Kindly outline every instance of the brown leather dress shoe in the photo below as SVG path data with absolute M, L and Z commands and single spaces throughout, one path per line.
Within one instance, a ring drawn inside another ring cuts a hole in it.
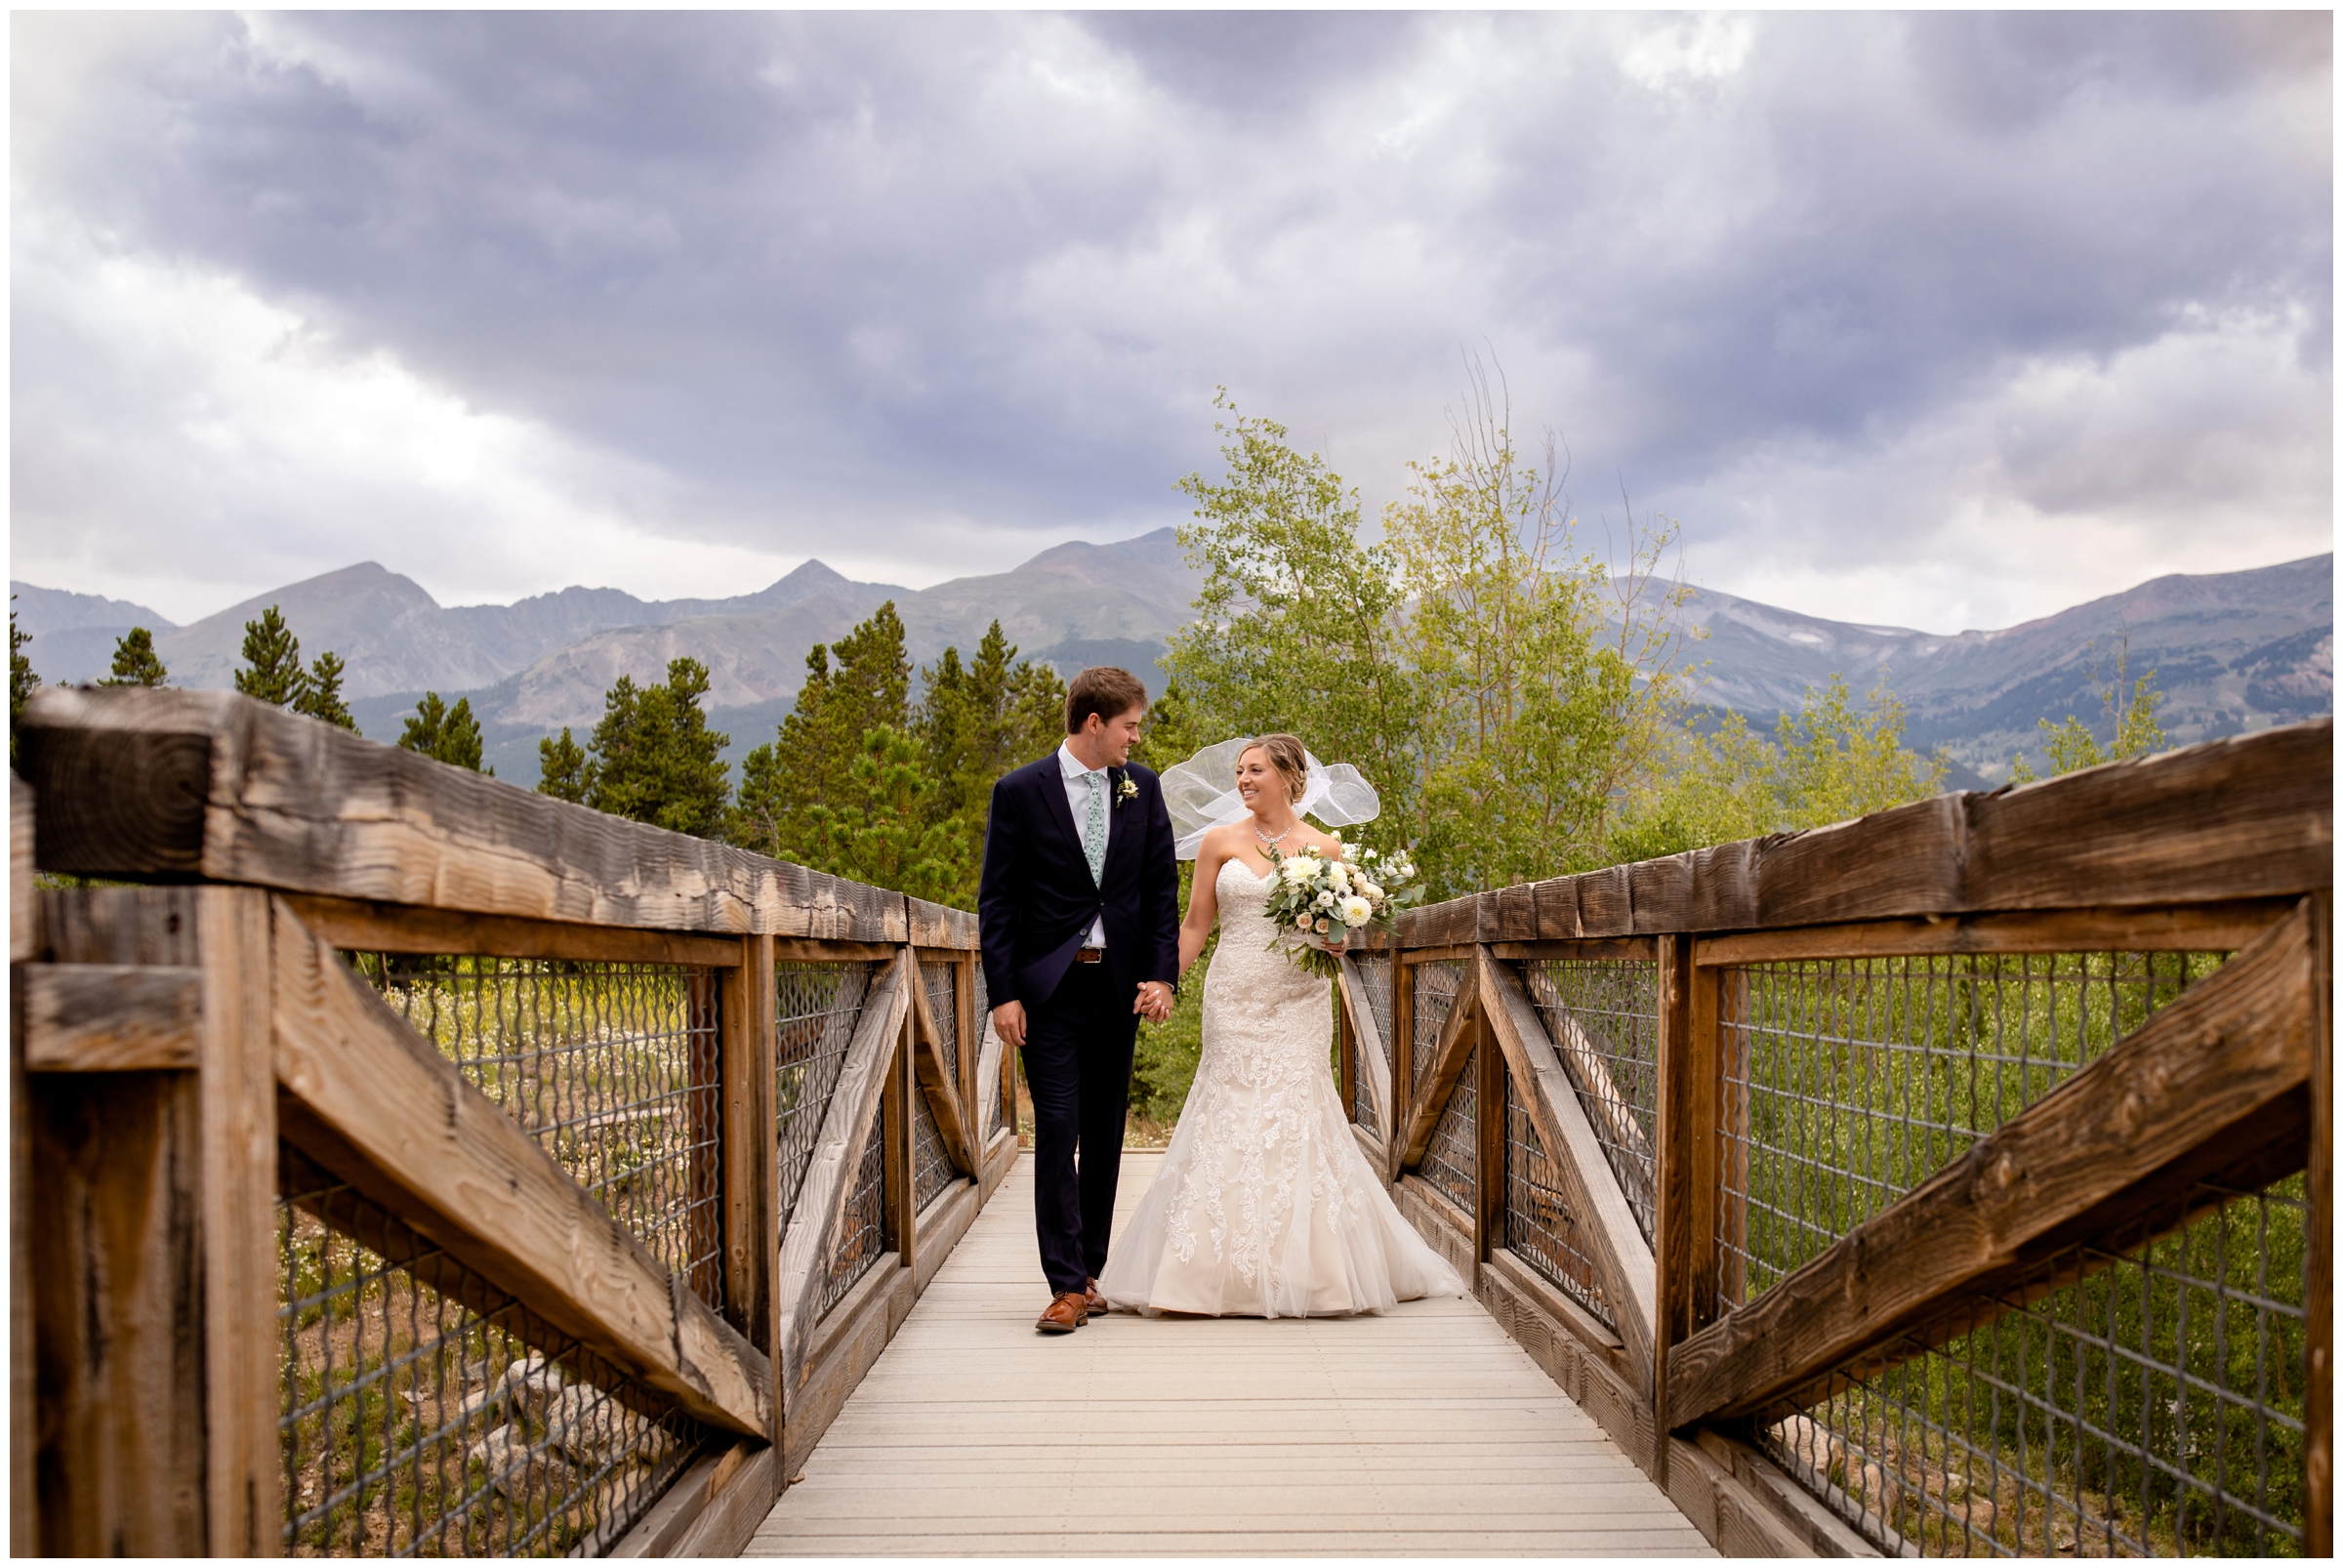
M 1089 1312 L 1085 1292 L 1063 1292 L 1055 1296 L 1037 1321 L 1037 1331 L 1046 1334 L 1070 1334 L 1088 1322 Z
M 1087 1283 L 1085 1294 L 1086 1305 L 1089 1315 L 1103 1317 L 1109 1313 L 1110 1305 L 1106 1299 L 1099 1293 L 1096 1278 L 1089 1278 Z

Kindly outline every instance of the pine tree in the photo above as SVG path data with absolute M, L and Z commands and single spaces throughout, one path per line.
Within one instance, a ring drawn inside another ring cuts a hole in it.
M 299 658 L 299 641 L 280 614 L 279 607 L 271 604 L 259 620 L 247 622 L 241 654 L 246 666 L 233 674 L 234 690 L 278 707 L 291 707 L 302 694 L 308 679 Z
M 167 669 L 154 650 L 150 629 L 136 627 L 118 640 L 109 677 L 97 682 L 102 686 L 129 686 L 159 687 L 167 683 Z
M 881 725 L 866 732 L 842 783 L 841 805 L 814 806 L 807 814 L 807 841 L 815 849 L 804 860 L 820 869 L 860 882 L 939 902 L 965 902 L 972 897 L 976 848 L 960 818 L 935 819 L 931 808 L 938 787 L 916 738 L 901 728 Z
M 637 689 L 624 674 L 605 696 L 605 713 L 589 743 L 594 756 L 594 778 L 586 803 L 607 812 L 698 836 L 715 837 L 724 826 L 727 785 L 721 754 L 730 736 L 709 729 L 700 701 L 711 685 L 706 666 L 685 656 L 670 662 L 666 684 Z
M 828 833 L 814 829 L 809 813 L 819 806 L 837 810 L 859 799 L 849 778 L 869 731 L 881 728 L 909 729 L 910 664 L 904 648 L 904 627 L 890 600 L 850 633 L 831 645 L 816 644 L 807 655 L 806 675 L 793 708 L 778 728 L 775 741 L 757 748 L 744 763 L 741 795 L 725 825 L 730 842 L 781 858 L 816 866 L 828 852 Z
M 1140 739 L 1132 748 L 1131 760 L 1158 773 L 1185 760 L 1210 743 L 1204 739 L 1195 708 L 1175 681 L 1168 683 L 1148 708 Z
M 480 728 L 470 708 L 469 697 L 459 697 L 451 710 L 435 691 L 428 691 L 418 704 L 416 714 L 406 720 L 397 746 L 450 764 L 480 772 L 483 748 Z M 485 771 L 493 777 L 493 767 Z
M 359 727 L 340 695 L 345 664 L 333 650 L 327 650 L 319 655 L 310 670 L 301 680 L 301 687 L 291 704 L 292 710 L 356 733 Z
M 569 728 L 565 725 L 557 741 L 549 736 L 539 741 L 540 772 L 537 792 L 574 804 L 584 804 L 594 789 L 595 777 L 591 762 L 584 750 L 577 745 Z
M 938 790 L 932 810 L 936 818 L 963 817 L 979 845 L 987 825 L 992 785 L 1004 774 L 1049 752 L 1061 741 L 1065 687 L 1050 667 L 1019 660 L 995 620 L 981 640 L 975 658 L 964 665 L 955 649 L 948 649 L 937 665 L 922 671 L 926 690 L 914 725 Z

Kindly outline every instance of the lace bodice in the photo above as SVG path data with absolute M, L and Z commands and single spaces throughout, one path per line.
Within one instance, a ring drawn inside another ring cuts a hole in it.
M 1332 1072 L 1333 998 L 1330 983 L 1295 967 L 1272 938 L 1266 882 L 1233 858 L 1215 876 L 1221 932 L 1204 987 L 1202 1051 L 1196 1077 L 1165 1163 L 1128 1232 L 1115 1237 L 1100 1287 L 1117 1305 L 1220 1314 L 1281 1316 L 1384 1310 L 1400 1300 L 1463 1289 L 1457 1276 L 1399 1217 L 1354 1140 Z

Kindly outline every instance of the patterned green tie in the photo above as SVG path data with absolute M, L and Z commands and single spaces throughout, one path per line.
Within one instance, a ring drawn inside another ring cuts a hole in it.
M 1104 773 L 1092 770 L 1086 775 L 1089 788 L 1089 796 L 1083 844 L 1094 884 L 1102 887 L 1103 869 L 1107 841 Z

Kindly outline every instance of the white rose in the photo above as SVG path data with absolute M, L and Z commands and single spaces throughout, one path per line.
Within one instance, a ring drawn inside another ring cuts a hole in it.
M 1342 900 L 1338 907 L 1338 912 L 1345 925 L 1356 928 L 1365 925 L 1372 916 L 1372 908 L 1367 898 L 1355 894 Z
M 1369 880 L 1361 879 L 1354 886 L 1354 890 L 1365 898 L 1371 900 L 1380 899 L 1383 895 L 1383 890 L 1380 886 Z
M 1348 892 L 1350 884 L 1350 878 L 1346 867 L 1338 860 L 1330 865 L 1329 880 L 1336 892 Z
M 1312 907 L 1323 909 L 1334 907 L 1337 897 L 1332 890 L 1321 890 L 1316 895 Z

